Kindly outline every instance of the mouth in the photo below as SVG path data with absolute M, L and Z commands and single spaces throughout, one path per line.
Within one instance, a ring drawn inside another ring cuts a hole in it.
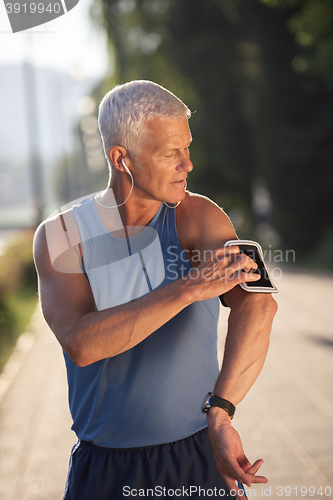
M 182 179 L 184 180 L 176 181 L 172 182 L 172 184 L 180 186 L 185 186 L 186 184 L 186 179 Z

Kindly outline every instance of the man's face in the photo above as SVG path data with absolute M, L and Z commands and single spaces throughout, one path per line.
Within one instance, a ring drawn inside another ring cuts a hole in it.
M 137 196 L 141 198 L 161 201 L 169 203 L 176 203 L 182 200 L 185 196 L 185 181 L 189 172 L 193 170 L 193 166 L 189 156 L 189 147 L 192 140 L 187 118 L 178 118 L 163 119 L 154 118 L 146 122 L 146 127 L 150 133 L 147 141 L 138 154 L 137 159 L 141 169 L 135 168 L 134 184 L 136 189 Z

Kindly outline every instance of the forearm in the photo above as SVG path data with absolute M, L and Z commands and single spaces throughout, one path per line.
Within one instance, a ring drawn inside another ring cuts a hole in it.
M 77 319 L 68 329 L 65 335 L 66 339 L 65 350 L 78 366 L 85 366 L 101 359 L 114 356 L 130 349 L 142 341 L 190 304 L 189 295 L 186 291 L 182 280 L 178 280 L 168 285 L 154 291 L 135 301 L 100 311 L 88 312 Z
M 272 296 L 264 296 L 260 294 L 246 295 L 238 289 L 234 293 L 232 299 L 233 304 L 229 318 L 228 331 L 222 368 L 214 390 L 215 394 L 237 405 L 244 397 L 255 381 L 261 370 L 268 350 L 270 330 L 277 306 Z M 231 419 L 227 412 L 217 407 L 212 407 L 207 414 L 208 430 L 217 469 L 224 478 L 229 489 L 235 488 L 235 480 L 244 483 L 249 487 L 254 483 L 267 483 L 267 478 L 256 474 L 264 460 L 258 459 L 252 465 L 245 455 L 240 438 L 236 431 L 231 424 Z M 237 495 L 237 499 L 241 500 L 242 494 Z
M 72 317 L 70 325 L 63 321 L 61 331 L 56 332 L 55 328 L 59 327 L 59 320 L 58 315 L 54 315 L 54 328 L 50 325 L 64 349 L 76 364 L 80 366 L 85 366 L 106 357 L 111 357 L 130 349 L 149 336 L 191 303 L 218 296 L 225 292 L 229 291 L 237 284 L 245 279 L 254 279 L 252 274 L 240 270 L 245 268 L 249 271 L 252 265 L 250 260 L 242 255 L 229 265 L 229 257 L 224 257 L 224 250 L 217 250 L 213 259 L 202 263 L 198 268 L 198 272 L 194 279 L 189 275 L 179 279 L 132 302 L 101 311 L 97 311 L 90 309 L 83 313 L 62 314 L 64 318 Z
M 225 349 L 221 372 L 214 389 L 215 394 L 228 400 L 237 405 L 244 397 L 252 386 L 259 374 L 263 366 L 267 353 L 269 345 L 269 339 L 272 323 L 276 310 L 276 304 L 270 295 L 264 296 L 261 294 L 253 294 L 246 296 L 239 306 L 231 309 L 228 325 L 228 331 L 226 340 Z
M 64 350 L 78 366 L 86 366 L 99 360 L 114 356 L 130 349 L 142 341 L 175 316 L 184 308 L 194 302 L 216 297 L 231 290 L 240 282 L 256 280 L 258 276 L 251 273 L 253 262 L 248 257 L 241 255 L 229 263 L 230 255 L 237 254 L 237 248 L 227 250 L 221 249 L 216 250 L 212 259 L 202 262 L 198 267 L 195 276 L 188 275 L 175 281 L 132 302 L 99 311 L 95 311 L 95 302 L 90 288 L 84 276 L 55 272 L 50 265 L 43 264 L 39 266 L 40 297 L 45 318 Z

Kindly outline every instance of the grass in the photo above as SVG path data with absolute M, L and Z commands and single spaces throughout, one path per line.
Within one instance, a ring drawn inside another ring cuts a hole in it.
M 1 373 L 9 357 L 12 352 L 18 338 L 26 329 L 36 308 L 37 302 L 37 296 L 32 296 L 31 294 L 21 293 L 14 297 L 12 296 L 7 298 L 6 303 L 6 312 L 7 318 L 4 317 L 4 314 L 0 316 L 0 373 Z M 9 330 L 3 326 L 8 322 L 8 317 L 11 317 L 12 328 Z
M 0 372 L 1 372 L 13 349 L 19 336 L 25 331 L 37 304 L 37 283 L 32 254 L 32 241 L 33 235 L 32 231 L 22 231 L 6 248 L 0 259 Z

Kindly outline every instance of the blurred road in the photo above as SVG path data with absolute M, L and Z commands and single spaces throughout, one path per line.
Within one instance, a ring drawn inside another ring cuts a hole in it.
M 0 393 L 3 397 L 0 403 L 0 500 L 26 500 L 30 499 L 61 500 L 66 480 L 68 464 L 71 448 L 76 440 L 75 434 L 70 430 L 71 420 L 67 402 L 67 392 L 65 368 L 60 346 L 39 312 L 35 315 L 30 328 L 33 335 L 25 335 L 14 355 L 13 364 L 11 357 L 9 369 L 5 369 L 0 379 Z
M 252 463 L 259 458 L 263 458 L 265 462 L 260 470 L 270 481 L 262 490 L 262 485 L 254 487 L 256 498 L 270 497 L 275 499 L 314 498 L 333 498 L 333 295 L 333 276 L 314 275 L 284 272 L 282 278 L 276 282 L 279 292 L 275 297 L 279 305 L 272 332 L 270 348 L 264 368 L 255 384 L 246 397 L 238 407 L 234 422 L 235 427 L 241 435 L 245 452 Z M 225 320 L 221 319 L 221 342 L 223 327 L 226 322 L 226 314 L 223 310 Z M 249 491 L 248 497 L 253 497 L 254 493 Z
M 241 435 L 246 453 L 251 461 L 261 457 L 265 460 L 261 472 L 269 478 L 268 485 L 252 487 L 248 494 L 249 498 L 291 499 L 298 497 L 308 499 L 333 498 L 333 277 L 284 272 L 282 279 L 277 281 L 279 310 L 273 328 L 270 351 L 264 368 L 255 385 L 237 409 L 234 425 Z M 66 478 L 70 449 L 77 439 L 70 429 L 71 421 L 67 404 L 67 390 L 64 364 L 61 349 L 38 313 L 31 326 L 33 335 L 26 335 L 0 380 L 0 500 L 61 500 Z M 222 309 L 220 325 L 220 346 L 222 350 L 228 310 Z

